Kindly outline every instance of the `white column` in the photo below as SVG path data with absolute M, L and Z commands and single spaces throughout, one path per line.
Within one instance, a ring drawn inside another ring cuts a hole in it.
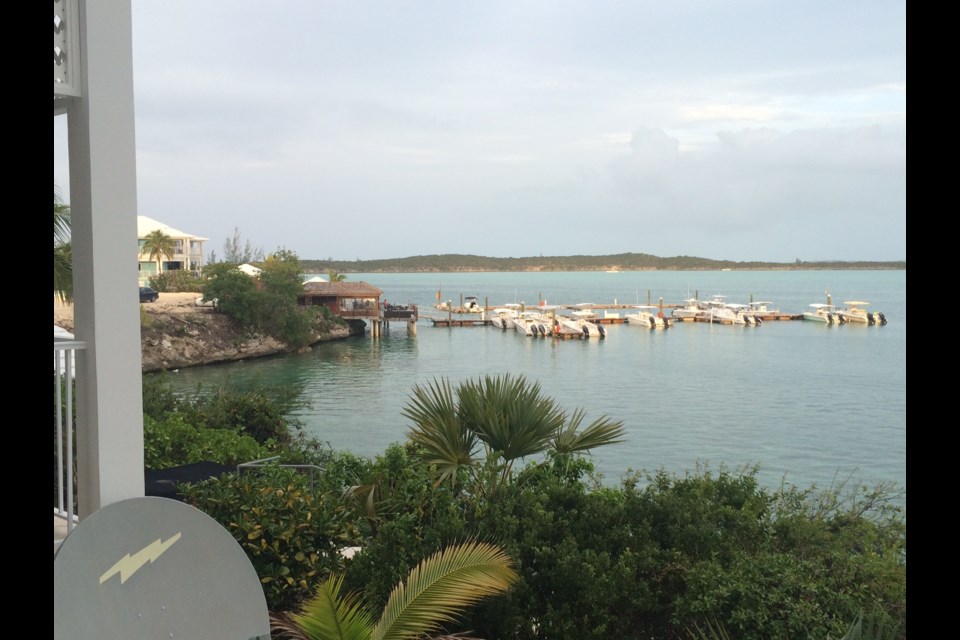
M 77 380 L 79 504 L 81 518 L 108 504 L 144 494 L 140 324 L 137 295 L 137 215 L 131 23 L 131 0 L 97 0 L 80 3 L 80 28 L 82 95 L 68 110 L 68 127 L 76 337 L 88 344 Z

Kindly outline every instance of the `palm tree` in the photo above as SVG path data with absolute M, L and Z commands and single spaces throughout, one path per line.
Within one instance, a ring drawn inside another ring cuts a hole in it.
M 486 376 L 478 381 L 465 381 L 454 390 L 446 380 L 435 381 L 426 385 L 414 387 L 412 397 L 401 413 L 415 424 L 407 434 L 409 439 L 420 447 L 426 461 L 436 466 L 442 481 L 449 478 L 454 484 L 461 466 L 467 468 L 475 480 L 486 476 L 490 487 L 474 482 L 479 491 L 494 491 L 510 479 L 514 462 L 527 456 L 543 453 L 567 457 L 588 451 L 593 448 L 622 441 L 624 433 L 623 423 L 603 416 L 592 423 L 583 431 L 579 430 L 585 414 L 581 409 L 574 410 L 569 418 L 554 400 L 541 394 L 539 383 L 528 383 L 524 376 Z M 484 459 L 478 457 L 480 444 L 484 451 Z
M 393 589 L 383 611 L 377 621 L 357 594 L 341 595 L 342 576 L 333 575 L 318 587 L 315 596 L 304 604 L 297 614 L 271 614 L 272 630 L 284 637 L 306 640 L 413 640 L 438 631 L 442 624 L 456 621 L 462 610 L 484 598 L 507 590 L 518 578 L 510 558 L 497 546 L 482 542 L 471 541 L 449 546 L 424 560 L 410 571 L 406 579 Z
M 72 256 L 70 236 L 70 206 L 63 202 L 59 189 L 55 182 L 54 190 L 54 293 L 63 303 L 72 300 Z
M 172 238 L 166 234 L 161 229 L 157 229 L 146 235 L 141 252 L 147 254 L 150 260 L 156 260 L 158 267 L 158 273 L 162 273 L 162 261 L 163 257 L 170 257 L 173 255 L 175 246 Z
M 347 276 L 338 272 L 337 270 L 331 268 L 327 269 L 327 273 L 329 282 L 339 282 L 347 280 Z

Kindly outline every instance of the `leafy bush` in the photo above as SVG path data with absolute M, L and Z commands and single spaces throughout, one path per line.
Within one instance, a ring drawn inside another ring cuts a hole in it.
M 185 422 L 196 426 L 242 432 L 252 437 L 261 444 L 271 442 L 284 447 L 293 443 L 295 434 L 302 428 L 302 423 L 288 414 L 304 406 L 299 389 L 293 386 L 254 386 L 243 388 L 228 380 L 215 390 L 208 390 L 200 385 L 192 394 L 177 394 L 173 392 L 165 375 L 159 376 L 144 376 L 143 391 L 144 413 L 162 422 L 172 412 L 182 415 Z
M 148 416 L 144 416 L 144 463 L 147 470 L 163 469 L 203 461 L 211 461 L 230 466 L 274 455 L 274 448 L 268 445 L 262 445 L 249 435 L 229 429 L 216 429 L 195 426 L 186 422 L 182 415 L 172 413 L 162 422 Z
M 171 270 L 149 277 L 149 285 L 159 292 L 202 292 L 205 280 L 186 270 Z
M 328 315 L 299 305 L 298 295 L 303 292 L 300 261 L 294 252 L 281 249 L 267 258 L 258 277 L 253 278 L 237 270 L 236 265 L 228 263 L 219 263 L 208 267 L 204 274 L 209 278 L 203 293 L 206 300 L 217 300 L 217 309 L 247 330 L 264 333 L 282 341 L 293 349 L 311 344 L 317 333 L 328 331 L 333 324 Z
M 331 573 L 343 570 L 344 561 L 338 550 L 356 543 L 358 533 L 349 510 L 342 503 L 339 492 L 311 489 L 310 477 L 291 468 L 269 467 L 265 470 L 241 474 L 225 474 L 219 478 L 180 488 L 186 501 L 214 518 L 232 534 L 247 554 L 262 583 L 268 606 L 275 610 L 290 610 L 311 594 L 318 583 Z
M 448 484 L 436 485 L 432 469 L 419 461 L 412 447 L 393 444 L 373 462 L 362 484 L 354 486 L 348 494 L 353 500 L 353 507 L 363 523 L 365 532 L 373 538 L 363 541 L 364 550 L 352 560 L 345 575 L 345 585 L 348 590 L 361 592 L 374 609 L 384 606 L 394 585 L 420 560 L 454 540 L 468 538 L 472 532 L 467 529 L 462 504 Z
M 737 638 L 838 637 L 860 613 L 905 637 L 906 599 L 905 536 L 903 522 L 884 489 L 860 491 L 841 499 L 838 487 L 826 491 L 768 490 L 758 485 L 756 467 L 713 471 L 703 466 L 681 476 L 661 472 L 630 477 L 618 488 L 601 487 L 590 475 L 590 464 L 558 458 L 526 467 L 487 504 L 474 504 L 475 496 L 448 492 L 429 484 L 430 474 L 421 466 L 408 465 L 390 475 L 407 507 L 382 510 L 369 542 L 348 569 L 347 580 L 356 588 L 367 587 L 367 598 L 383 602 L 388 586 L 400 578 L 416 556 L 457 535 L 473 535 L 499 543 L 515 561 L 521 578 L 506 596 L 479 605 L 465 625 L 483 637 L 527 639 L 634 638 L 681 638 L 710 623 L 728 630 Z

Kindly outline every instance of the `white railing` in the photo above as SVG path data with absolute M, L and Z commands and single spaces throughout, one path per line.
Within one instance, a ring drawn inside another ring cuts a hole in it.
M 60 337 L 54 335 L 54 411 L 56 447 L 56 476 L 54 480 L 55 501 L 54 508 L 54 516 L 65 521 L 68 535 L 77 522 L 77 516 L 74 508 L 75 496 L 74 480 L 75 476 L 74 457 L 74 382 L 77 369 L 77 354 L 86 349 L 86 344 L 71 337 Z
M 79 19 L 78 0 L 54 0 L 54 40 L 53 44 L 54 54 L 54 100 L 65 97 L 79 97 L 81 93 L 79 74 Z

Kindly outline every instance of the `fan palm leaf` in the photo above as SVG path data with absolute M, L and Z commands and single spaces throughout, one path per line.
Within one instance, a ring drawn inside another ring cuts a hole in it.
M 554 436 L 552 445 L 553 451 L 559 454 L 568 454 L 586 452 L 596 447 L 623 442 L 625 431 L 622 421 L 613 421 L 604 416 L 594 421 L 584 431 L 578 431 L 585 415 L 583 410 L 578 408 L 573 413 L 566 427 L 556 432 Z
M 401 412 L 415 424 L 407 433 L 408 438 L 423 449 L 423 457 L 428 463 L 436 465 L 442 481 L 448 477 L 454 480 L 460 465 L 472 466 L 475 461 L 473 456 L 477 443 L 477 435 L 467 428 L 460 418 L 456 402 L 450 384 L 446 380 L 434 381 L 425 386 L 415 385 L 410 399 Z
M 514 377 L 508 374 L 502 376 L 486 376 L 478 382 L 468 381 L 462 383 L 458 391 L 459 408 L 462 421 L 492 451 L 498 454 L 508 463 L 526 456 L 544 452 L 556 431 L 563 425 L 564 415 L 553 399 L 541 395 L 539 383 L 528 383 L 524 376 Z

